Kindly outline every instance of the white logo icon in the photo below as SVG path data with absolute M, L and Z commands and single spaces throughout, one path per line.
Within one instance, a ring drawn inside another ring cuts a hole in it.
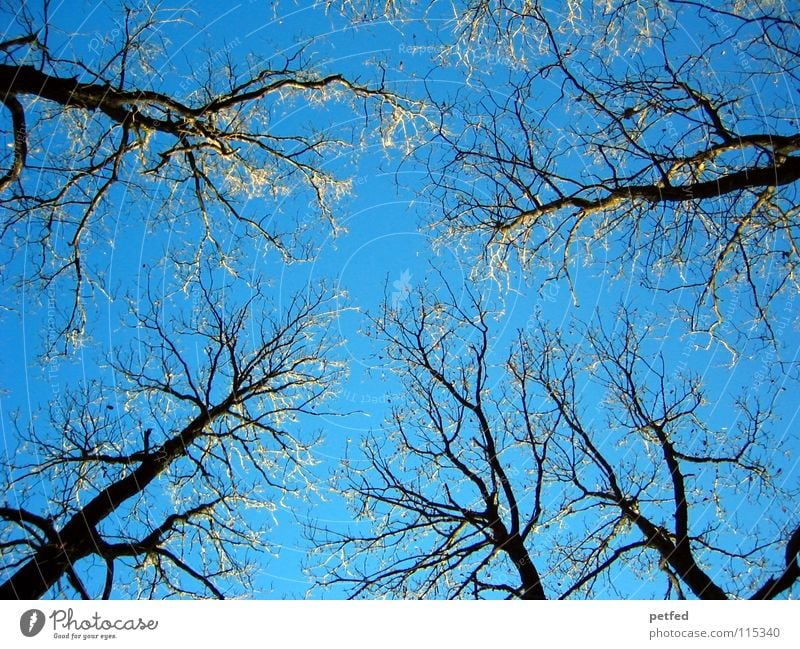
M 36 609 L 32 609 L 23 613 L 20 619 L 20 629 L 23 635 L 27 637 L 32 637 L 37 635 L 42 629 L 45 623 L 45 616 L 43 612 Z

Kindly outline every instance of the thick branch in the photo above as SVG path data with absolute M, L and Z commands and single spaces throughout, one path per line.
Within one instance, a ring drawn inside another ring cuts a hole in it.
M 58 535 L 50 520 L 21 508 L 0 507 L 0 518 L 22 524 L 25 523 L 33 525 L 43 532 L 50 542 L 57 542 Z
M 4 583 L 0 585 L 0 599 L 39 599 L 60 579 L 65 575 L 72 564 L 96 551 L 101 544 L 96 529 L 97 525 L 125 501 L 142 491 L 176 459 L 187 454 L 189 446 L 199 437 L 210 423 L 229 410 L 234 400 L 230 396 L 226 401 L 207 412 L 199 415 L 185 428 L 146 458 L 134 471 L 105 488 L 74 515 L 58 533 L 58 540 L 42 547 L 14 574 Z
M 581 213 L 585 214 L 613 208 L 620 204 L 638 200 L 652 204 L 687 202 L 714 198 L 745 189 L 780 186 L 790 184 L 800 179 L 800 157 L 788 156 L 782 161 L 771 166 L 749 168 L 721 176 L 716 179 L 677 186 L 643 185 L 620 186 L 608 192 L 605 196 L 595 199 L 587 199 L 576 195 L 563 197 L 545 204 L 533 210 L 523 211 L 506 223 L 499 226 L 499 231 L 507 232 L 533 224 L 540 216 L 569 208 L 577 208 Z
M 14 94 L 6 94 L 2 97 L 2 101 L 11 113 L 14 138 L 14 159 L 11 167 L 0 179 L 0 193 L 10 184 L 18 178 L 25 164 L 27 153 L 27 137 L 25 115 L 24 110 L 21 104 Z
M 657 550 L 665 561 L 672 567 L 676 574 L 691 590 L 699 599 L 710 600 L 723 600 L 728 599 L 727 595 L 702 569 L 694 560 L 687 541 L 680 541 L 677 545 L 671 540 L 667 531 L 653 523 L 642 515 L 632 513 L 628 508 L 626 515 L 642 531 L 647 545 Z
M 781 593 L 789 589 L 800 577 L 800 527 L 799 525 L 790 538 L 787 544 L 785 556 L 785 563 L 786 567 L 783 573 L 777 578 L 770 578 L 750 599 L 757 600 L 768 599 L 772 599 Z
M 109 84 L 93 84 L 80 82 L 75 78 L 67 78 L 50 75 L 30 66 L 17 66 L 0 64 L 0 96 L 31 95 L 52 101 L 60 105 L 101 111 L 120 124 L 154 130 L 178 136 L 191 134 L 202 137 L 211 137 L 224 135 L 210 123 L 202 120 L 203 117 L 240 104 L 255 101 L 268 95 L 289 88 L 301 90 L 319 90 L 332 85 L 341 85 L 357 95 L 381 95 L 388 98 L 391 94 L 383 90 L 370 89 L 353 84 L 337 74 L 315 79 L 304 79 L 285 75 L 270 83 L 261 84 L 248 91 L 215 98 L 203 105 L 192 107 L 160 92 L 139 90 L 123 91 Z M 141 112 L 148 106 L 155 107 L 168 117 L 163 119 Z

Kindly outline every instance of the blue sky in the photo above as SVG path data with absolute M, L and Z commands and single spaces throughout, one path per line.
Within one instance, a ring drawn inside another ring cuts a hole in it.
M 375 124 L 341 106 L 317 108 L 301 104 L 284 106 L 274 117 L 276 131 L 324 126 L 345 137 L 359 134 L 354 146 L 343 147 L 318 163 L 328 172 L 353 179 L 352 189 L 336 206 L 334 216 L 341 231 L 336 233 L 311 209 L 302 190 L 287 192 L 276 198 L 253 198 L 245 207 L 255 213 L 275 213 L 271 225 L 290 231 L 298 221 L 308 228 L 303 237 L 314 245 L 314 259 L 289 264 L 273 248 L 256 246 L 233 229 L 218 240 L 222 249 L 238 255 L 237 275 L 244 281 L 264 280 L 278 308 L 306 288 L 322 281 L 337 293 L 335 329 L 342 342 L 337 352 L 350 373 L 327 408 L 343 414 L 300 421 L 325 437 L 317 452 L 319 494 L 277 509 L 271 536 L 274 552 L 257 579 L 255 597 L 306 597 L 310 584 L 303 568 L 310 548 L 301 526 L 312 519 L 339 530 L 359 524 L 329 481 L 345 459 L 363 463 L 357 447 L 366 434 L 380 430 L 393 402 L 403 398 L 404 388 L 385 368 L 382 349 L 369 328 L 368 316 L 378 315 L 383 299 L 405 302 L 419 286 L 440 290 L 443 277 L 455 288 L 468 283 L 504 312 L 493 325 L 493 361 L 501 362 L 518 330 L 529 328 L 536 311 L 555 326 L 599 320 L 613 327 L 617 304 L 633 306 L 644 319 L 658 319 L 661 337 L 648 344 L 654 356 L 661 353 L 672 367 L 690 369 L 704 376 L 708 389 L 707 424 L 718 429 L 736 426 L 730 399 L 751 385 L 755 375 L 774 371 L 768 351 L 733 363 L 730 352 L 717 342 L 688 334 L 669 308 L 690 303 L 691 294 L 669 294 L 669 298 L 642 288 L 632 267 L 618 279 L 603 264 L 623 251 L 610 247 L 590 260 L 578 253 L 570 266 L 573 291 L 562 281 L 544 283 L 548 271 L 523 269 L 513 260 L 507 274 L 497 281 L 475 274 L 474 262 L 463 250 L 438 240 L 431 225 L 442 208 L 424 188 L 430 181 L 421 156 L 404 154 L 402 129 L 393 133 L 398 147 L 386 149 L 374 132 Z M 186 89 L 181 77 L 219 51 L 234 59 L 264 63 L 297 53 L 323 74 L 340 73 L 375 85 L 384 73 L 389 88 L 421 98 L 428 92 L 442 101 L 490 92 L 499 104 L 505 96 L 505 81 L 519 73 L 500 52 L 489 49 L 475 78 L 453 60 L 435 61 L 448 34 L 444 3 L 436 3 L 425 18 L 396 21 L 365 21 L 354 25 L 338 14 L 307 3 L 220 3 L 192 1 L 188 20 L 163 29 L 168 43 L 163 69 L 151 71 L 155 87 L 180 94 Z M 129 304 L 124 298 L 141 299 L 148 282 L 173 290 L 176 279 L 158 265 L 171 253 L 187 254 L 187 243 L 201 236 L 191 222 L 170 222 L 136 198 L 120 191 L 114 194 L 106 241 L 98 241 L 88 256 L 91 266 L 105 277 L 106 293 L 95 291 L 87 302 L 90 335 L 70 358 L 41 363 L 42 336 L 52 325 L 52 311 L 66 308 L 59 286 L 43 294 L 30 287 L 19 293 L 11 278 L 28 275 L 37 250 L 20 240 L 18 253 L 3 267 L 2 338 L 6 351 L 1 366 L 0 414 L 5 453 L 10 457 L 19 452 L 13 420 L 22 428 L 41 419 L 41 408 L 65 386 L 94 379 L 115 380 L 105 361 L 116 345 L 127 345 L 132 335 L 127 327 Z M 85 12 L 65 3 L 54 3 L 53 18 L 62 28 L 66 54 L 93 60 L 108 52 L 119 25 L 102 6 L 84 2 Z M 798 406 L 790 389 L 777 400 L 775 428 L 789 454 L 782 460 L 787 483 L 797 484 L 795 420 Z M 791 298 L 777 301 L 793 322 L 782 330 L 783 357 L 794 364 L 800 348 Z M 312 592 L 313 597 L 342 597 L 343 591 Z M 557 89 L 545 87 L 538 92 L 544 100 Z M 42 506 L 48 498 L 48 485 L 41 485 Z M 599 405 L 602 395 L 589 394 L 588 401 Z M 742 504 L 743 520 L 755 511 Z M 684 46 L 691 51 L 696 43 L 687 38 Z

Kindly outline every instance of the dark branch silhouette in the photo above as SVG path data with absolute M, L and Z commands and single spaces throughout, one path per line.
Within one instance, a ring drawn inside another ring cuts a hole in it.
M 794 588 L 800 575 L 797 558 L 800 530 L 790 511 L 778 529 L 754 531 L 746 540 L 731 539 L 716 519 L 703 515 L 703 508 L 716 507 L 721 518 L 747 496 L 756 516 L 774 515 L 773 503 L 794 498 L 771 479 L 776 469 L 763 451 L 774 452 L 776 440 L 769 396 L 743 397 L 735 402 L 737 429 L 716 431 L 706 424 L 705 387 L 699 377 L 670 371 L 665 360 L 646 351 L 657 331 L 653 325 L 638 324 L 623 308 L 612 325 L 574 326 L 568 334 L 538 319 L 506 349 L 490 342 L 503 339 L 492 326 L 499 319 L 466 286 L 457 299 L 455 291 L 420 292 L 403 308 L 386 307 L 372 325 L 385 343 L 394 378 L 403 384 L 405 398 L 395 405 L 390 422 L 365 441 L 366 465 L 350 462 L 341 489 L 354 499 L 355 524 L 348 528 L 316 528 L 314 538 L 334 556 L 347 558 L 342 564 L 325 565 L 319 582 L 349 586 L 352 596 L 561 598 L 612 593 L 619 597 L 637 597 L 638 588 L 654 589 L 663 581 L 665 592 L 698 599 L 773 598 Z M 776 558 L 786 546 L 784 568 Z M 646 585 L 628 575 L 639 574 Z
M 107 575 L 101 596 L 110 597 L 121 562 L 145 595 L 181 592 L 223 597 L 225 592 L 246 582 L 250 568 L 242 560 L 248 548 L 259 550 L 270 544 L 262 530 L 252 529 L 243 511 L 268 507 L 275 499 L 287 497 L 301 484 L 312 436 L 295 434 L 297 417 L 312 413 L 339 371 L 329 358 L 323 294 L 295 299 L 284 314 L 275 313 L 258 289 L 240 306 L 224 303 L 225 290 L 213 289 L 208 278 L 193 287 L 200 299 L 190 314 L 175 310 L 165 323 L 161 305 L 139 316 L 139 332 L 148 336 L 113 361 L 119 386 L 127 385 L 126 414 L 119 415 L 107 405 L 115 392 L 90 386 L 70 394 L 65 408 L 51 412 L 50 426 L 64 435 L 59 439 L 38 422 L 28 435 L 37 463 L 28 465 L 22 458 L 9 471 L 20 476 L 10 485 L 17 500 L 48 478 L 63 489 L 62 502 L 51 502 L 47 517 L 8 503 L 0 507 L 4 566 L 0 598 L 37 599 L 68 583 L 81 595 L 99 597 L 101 593 L 89 593 L 79 575 L 91 556 L 103 560 Z M 182 546 L 191 537 L 197 545 L 193 551 Z M 170 513 L 170 493 L 179 498 Z M 197 347 L 203 350 L 201 360 L 193 358 Z
M 473 71 L 478 92 L 447 99 L 438 139 L 443 148 L 428 160 L 447 242 L 458 236 L 479 252 L 480 264 L 501 271 L 520 261 L 530 269 L 545 268 L 548 280 L 572 281 L 572 264 L 592 259 L 627 278 L 635 267 L 634 279 L 653 291 L 692 296 L 691 306 L 682 307 L 693 331 L 717 336 L 736 354 L 743 339 L 751 336 L 747 321 L 759 323 L 759 335 L 777 346 L 775 301 L 798 292 L 797 193 L 800 176 L 800 139 L 793 96 L 800 80 L 800 25 L 785 8 L 761 11 L 726 2 L 715 8 L 696 2 L 613 3 L 584 14 L 539 1 L 525 4 L 476 2 L 458 15 L 455 39 L 446 52 Z M 486 41 L 496 45 L 505 75 L 496 75 L 484 89 L 480 67 Z M 725 320 L 732 302 L 747 318 Z M 698 34 L 696 47 L 685 48 L 685 34 Z
M 222 241 L 233 230 L 262 250 L 265 244 L 288 259 L 306 258 L 315 244 L 306 236 L 311 217 L 336 226 L 333 207 L 350 182 L 325 168 L 324 159 L 351 146 L 327 115 L 315 115 L 336 104 L 363 116 L 370 135 L 404 124 L 416 111 L 415 105 L 383 87 L 363 84 L 337 73 L 317 73 L 301 51 L 256 64 L 235 60 L 229 48 L 201 58 L 196 70 L 176 71 L 182 81 L 159 88 L 159 77 L 169 75 L 174 63 L 165 43 L 160 49 L 158 33 L 172 22 L 188 20 L 191 14 L 156 8 L 125 11 L 115 47 L 98 50 L 99 57 L 57 55 L 46 39 L 48 29 L 24 9 L 16 16 L 17 28 L 30 32 L 0 43 L 0 100 L 4 104 L 14 155 L 0 176 L 0 205 L 5 213 L 0 226 L 0 237 L 6 243 L 23 236 L 39 249 L 29 280 L 39 289 L 55 284 L 73 295 L 73 308 L 65 311 L 60 326 L 60 343 L 81 335 L 87 319 L 83 298 L 91 289 L 109 290 L 91 258 L 92 246 L 112 233 L 118 220 L 119 196 L 126 197 L 125 221 L 150 218 L 165 232 L 187 221 L 202 235 L 200 241 L 220 258 L 236 256 Z M 309 206 L 300 223 L 253 204 L 254 197 L 269 200 L 291 194 Z M 290 119 L 298 101 L 304 102 L 313 129 Z M 200 243 L 192 239 L 183 253 L 190 256 Z M 160 69 L 160 75 L 141 75 L 140 70 Z

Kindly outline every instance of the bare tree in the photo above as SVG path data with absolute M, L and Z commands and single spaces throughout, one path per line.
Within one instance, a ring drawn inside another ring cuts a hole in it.
M 325 169 L 325 157 L 346 147 L 356 139 L 352 132 L 337 133 L 329 112 L 332 106 L 357 107 L 370 131 L 392 129 L 408 117 L 410 105 L 382 87 L 364 85 L 335 72 L 316 71 L 300 47 L 272 54 L 266 61 L 258 52 L 238 53 L 244 45 L 236 38 L 215 52 L 204 52 L 190 69 L 176 69 L 170 50 L 170 34 L 194 18 L 191 12 L 162 8 L 125 9 L 107 19 L 116 38 L 58 32 L 60 14 L 49 0 L 8 9 L 9 37 L 0 44 L 0 98 L 7 112 L 2 130 L 11 147 L 1 161 L 0 200 L 4 215 L 0 234 L 7 250 L 13 250 L 19 238 L 39 247 L 31 277 L 47 285 L 62 278 L 74 294 L 73 307 L 65 312 L 62 334 L 81 333 L 85 320 L 80 298 L 93 284 L 107 290 L 89 251 L 113 238 L 114 228 L 137 219 L 163 231 L 185 227 L 188 256 L 207 247 L 224 260 L 240 248 L 223 245 L 232 232 L 278 249 L 287 259 L 309 255 L 308 231 L 320 217 L 333 223 L 333 204 L 350 187 L 349 180 Z M 295 218 L 279 217 L 258 198 L 273 204 L 290 193 L 303 208 Z M 308 114 L 302 122 L 290 116 L 300 105 Z
M 800 27 L 789 5 L 650 0 L 620 3 L 477 0 L 454 3 L 454 25 L 442 57 L 460 60 L 469 69 L 469 88 L 444 101 L 449 114 L 443 119 L 438 149 L 429 164 L 444 210 L 441 216 L 448 242 L 460 235 L 481 246 L 483 263 L 504 268 L 514 257 L 554 278 L 570 280 L 575 257 L 598 259 L 608 274 L 630 273 L 653 290 L 693 295 L 686 314 L 694 330 L 715 334 L 723 320 L 732 328 L 720 337 L 735 347 L 734 330 L 749 335 L 751 322 L 760 325 L 759 334 L 774 341 L 774 315 L 769 314 L 776 297 L 797 294 L 797 190 L 800 168 L 797 100 Z
M 775 311 L 789 311 L 797 292 L 798 82 L 799 24 L 787 9 L 726 2 L 709 7 L 693 0 L 559 3 L 548 0 L 457 0 L 419 9 L 420 26 L 443 40 L 434 49 L 452 64 L 444 84 L 429 83 L 436 61 L 408 64 L 430 96 L 416 104 L 396 94 L 384 63 L 375 66 L 384 76 L 368 84 L 310 59 L 302 45 L 242 52 L 238 38 L 181 65 L 173 55 L 170 35 L 188 29 L 193 14 L 164 7 L 117 8 L 110 37 L 61 32 L 55 3 L 0 4 L 10 26 L 0 45 L 0 127 L 7 146 L 0 149 L 0 232 L 4 282 L 14 286 L 20 310 L 32 287 L 48 289 L 46 357 L 56 348 L 67 356 L 97 329 L 86 311 L 93 291 L 132 295 L 132 285 L 110 286 L 105 255 L 130 223 L 175 240 L 148 250 L 148 269 L 166 255 L 176 290 L 163 298 L 151 293 L 121 338 L 137 340 L 113 355 L 94 383 L 78 381 L 43 414 L 19 424 L 24 446 L 0 468 L 9 496 L 0 506 L 1 597 L 76 596 L 143 596 L 223 596 L 245 590 L 275 503 L 317 483 L 308 474 L 314 437 L 303 434 L 339 374 L 326 331 L 331 319 L 324 292 L 302 292 L 278 309 L 265 300 L 267 281 L 243 288 L 234 278 L 264 245 L 289 260 L 308 257 L 319 242 L 319 221 L 336 230 L 335 204 L 352 186 L 329 156 L 402 133 L 410 166 L 423 160 L 433 185 L 421 190 L 437 207 L 443 241 L 460 253 L 477 251 L 481 276 L 500 271 L 573 283 L 574 261 L 594 261 L 602 274 L 636 278 L 664 309 L 681 309 L 689 331 L 715 335 L 737 353 L 751 336 L 781 348 Z M 604 311 L 590 324 L 554 329 L 544 316 L 511 340 L 492 330 L 503 309 L 465 289 L 463 300 L 448 289 L 387 307 L 374 324 L 407 396 L 363 446 L 367 457 L 349 460 L 342 492 L 360 517 L 358 528 L 317 530 L 332 583 L 351 587 L 352 596 L 554 598 L 596 594 L 771 598 L 788 594 L 800 576 L 798 522 L 774 503 L 798 497 L 798 487 L 780 476 L 778 383 L 763 382 L 729 404 L 732 417 L 724 429 L 705 406 L 716 386 L 662 357 L 654 324 Z M 404 20 L 418 3 L 347 1 L 312 6 L 341 10 L 352 21 Z M 440 112 L 432 146 L 422 146 L 404 127 L 426 103 Z M 780 381 L 797 381 L 796 367 L 782 363 Z M 744 518 L 758 521 L 739 537 Z
M 402 310 L 388 307 L 374 325 L 386 343 L 394 374 L 407 395 L 394 409 L 386 427 L 365 440 L 366 461 L 350 458 L 342 494 L 351 499 L 356 520 L 349 528 L 316 529 L 316 537 L 324 540 L 323 583 L 349 587 L 352 596 L 480 598 L 501 596 L 526 599 L 611 596 L 722 599 L 732 597 L 773 598 L 793 588 L 799 577 L 800 527 L 792 512 L 775 506 L 797 498 L 797 484 L 780 480 L 779 431 L 776 427 L 776 393 L 765 387 L 732 403 L 732 426 L 715 428 L 708 419 L 707 388 L 698 375 L 670 371 L 649 326 L 637 325 L 624 309 L 618 323 L 561 331 L 549 328 L 543 319 L 509 342 L 493 329 L 498 317 L 467 289 L 458 299 L 450 290 L 433 295 L 422 291 Z
M 30 422 L 26 444 L 3 470 L 9 482 L 0 512 L 0 555 L 3 567 L 0 597 L 29 599 L 51 594 L 77 594 L 84 598 L 116 595 L 162 597 L 174 594 L 221 597 L 246 591 L 253 563 L 269 545 L 270 514 L 296 493 L 307 493 L 315 436 L 305 431 L 313 424 L 302 420 L 315 413 L 341 369 L 331 358 L 331 342 L 326 331 L 332 316 L 324 292 L 311 290 L 280 310 L 255 286 L 247 299 L 204 271 L 190 288 L 195 303 L 181 304 L 177 295 L 152 298 L 138 317 L 136 341 L 109 360 L 113 371 L 108 384 L 94 383 L 78 387 L 54 401 L 48 416 Z
M 45 0 L 0 5 L 7 28 L 0 46 L 0 129 L 7 145 L 0 153 L 0 239 L 4 262 L 3 280 L 17 301 L 10 306 L 42 326 L 44 360 L 61 351 L 68 365 L 77 346 L 99 333 L 91 312 L 107 304 L 112 318 L 123 312 L 118 295 L 134 295 L 148 269 L 159 267 L 166 285 L 180 287 L 168 296 L 150 295 L 143 312 L 135 302 L 117 341 L 135 340 L 107 363 L 53 399 L 48 412 L 20 419 L 20 450 L 0 466 L 7 495 L 0 505 L 0 597 L 32 598 L 55 593 L 90 597 L 120 595 L 160 597 L 178 594 L 218 597 L 247 588 L 247 579 L 267 546 L 271 513 L 296 492 L 315 488 L 309 474 L 315 436 L 303 432 L 341 369 L 330 355 L 328 296 L 306 288 L 277 307 L 266 299 L 268 280 L 242 284 L 242 260 L 252 266 L 254 254 L 277 251 L 286 262 L 311 255 L 320 238 L 318 224 L 337 230 L 334 208 L 352 183 L 328 157 L 404 126 L 416 108 L 378 82 L 368 85 L 309 60 L 302 45 L 283 40 L 284 50 L 268 50 L 269 43 L 244 42 L 235 34 L 211 51 L 186 50 L 186 63 L 174 53 L 175 41 L 203 20 L 191 11 L 152 5 L 95 7 L 95 33 L 75 33 L 63 28 L 65 7 Z M 141 265 L 118 262 L 129 273 L 112 285 L 107 276 L 109 250 L 125 247 L 131 223 L 152 240 Z M 47 313 L 36 312 L 29 294 L 42 291 Z

